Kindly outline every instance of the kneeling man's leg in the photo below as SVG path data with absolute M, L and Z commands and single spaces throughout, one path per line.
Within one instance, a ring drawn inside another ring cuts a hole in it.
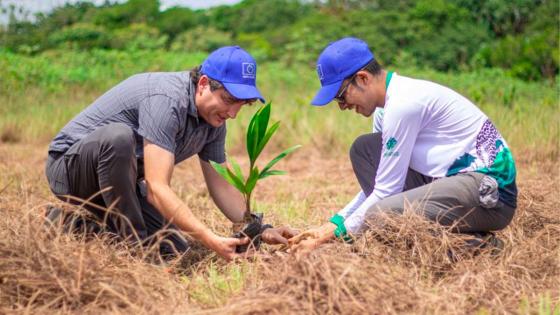
M 375 179 L 380 162 L 382 147 L 382 133 L 370 133 L 362 135 L 355 140 L 352 145 L 349 154 L 353 169 L 361 188 L 365 195 L 370 195 L 375 187 Z M 409 168 L 407 174 L 404 187 L 404 191 L 406 191 L 432 182 L 433 178 L 421 174 Z
M 391 211 L 402 213 L 406 207 L 410 207 L 415 211 L 434 221 L 446 226 L 454 225 L 457 232 L 485 232 L 503 229 L 511 222 L 515 209 L 499 202 L 495 208 L 481 208 L 479 190 L 480 184 L 485 175 L 480 173 L 472 172 L 439 179 L 431 183 L 387 198 L 377 203 L 371 215 L 383 211 Z
M 108 216 L 110 228 L 125 238 L 129 237 L 142 239 L 146 238 L 146 228 L 142 215 L 140 203 L 136 195 L 137 165 L 135 152 L 136 143 L 133 131 L 129 126 L 119 123 L 114 123 L 99 128 L 72 146 L 64 155 L 67 170 L 69 189 L 68 194 L 83 199 L 87 199 L 101 191 L 101 198 L 94 198 L 92 201 L 102 207 L 112 207 L 116 214 Z M 95 207 L 86 207 L 101 219 L 105 217 L 105 212 Z

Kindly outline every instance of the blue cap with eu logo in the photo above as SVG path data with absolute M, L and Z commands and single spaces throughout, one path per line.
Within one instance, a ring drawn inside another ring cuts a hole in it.
M 238 99 L 258 99 L 264 103 L 265 101 L 256 86 L 256 78 L 257 66 L 256 62 L 252 56 L 244 50 L 238 46 L 226 46 L 216 50 L 209 55 L 203 63 L 201 69 L 201 73 L 209 77 L 222 83 L 227 91 L 232 95 Z
M 367 65 L 370 61 L 374 59 L 374 55 L 370 50 L 365 42 L 359 39 L 351 37 L 347 37 L 331 43 L 323 50 L 317 61 L 317 72 L 322 86 L 315 96 L 311 103 L 312 105 L 321 106 L 325 105 L 331 101 L 337 94 L 343 81 Z

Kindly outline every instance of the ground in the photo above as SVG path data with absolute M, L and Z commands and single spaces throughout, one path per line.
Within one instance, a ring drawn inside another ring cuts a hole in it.
M 165 264 L 157 263 L 149 252 L 124 248 L 102 239 L 86 240 L 46 229 L 41 225 L 45 206 L 52 203 L 60 204 L 49 192 L 44 173 L 47 146 L 43 144 L 0 144 L 0 212 L 3 218 L 0 223 L 0 313 L 16 312 L 49 313 L 97 313 L 101 311 L 115 313 L 288 313 L 438 313 L 442 314 L 487 313 L 518 313 L 527 314 L 559 312 L 560 238 L 558 162 L 553 157 L 519 153 L 516 157 L 518 168 L 519 206 L 512 225 L 497 234 L 506 242 L 506 248 L 496 256 L 485 250 L 477 255 L 462 246 L 464 239 L 410 214 L 390 219 L 385 231 L 371 231 L 352 245 L 332 243 L 309 255 L 295 256 L 275 247 L 264 247 L 262 255 L 253 260 L 227 264 L 209 252 L 197 246 L 182 260 Z M 355 194 L 358 188 L 345 152 L 328 153 L 305 147 L 280 163 L 279 168 L 288 171 L 288 175 L 270 178 L 262 182 L 255 192 L 256 208 L 265 213 L 266 220 L 276 225 L 285 224 L 301 229 L 320 225 Z M 210 201 L 195 157 L 181 164 L 173 175 L 173 187 L 198 216 L 217 233 L 228 235 L 230 226 Z M 232 154 L 245 167 L 243 154 Z M 450 251 L 457 254 L 450 259 Z

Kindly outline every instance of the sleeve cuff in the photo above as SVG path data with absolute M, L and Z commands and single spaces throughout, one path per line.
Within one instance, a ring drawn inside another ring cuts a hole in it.
M 335 237 L 344 241 L 345 242 L 349 243 L 353 241 L 352 237 L 348 234 L 346 228 L 344 224 L 344 217 L 338 214 L 336 214 L 328 221 L 336 225 L 337 227 L 334 232 Z

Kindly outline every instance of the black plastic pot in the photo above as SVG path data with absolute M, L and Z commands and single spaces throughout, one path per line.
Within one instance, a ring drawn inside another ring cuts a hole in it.
M 261 230 L 262 226 L 263 214 L 261 213 L 252 213 L 250 218 L 245 224 L 241 230 L 233 234 L 233 237 L 238 238 L 249 237 L 251 241 L 249 244 L 243 245 L 238 245 L 236 248 L 236 253 L 242 253 L 246 252 L 248 248 L 253 247 L 256 249 L 259 249 L 261 242 Z

